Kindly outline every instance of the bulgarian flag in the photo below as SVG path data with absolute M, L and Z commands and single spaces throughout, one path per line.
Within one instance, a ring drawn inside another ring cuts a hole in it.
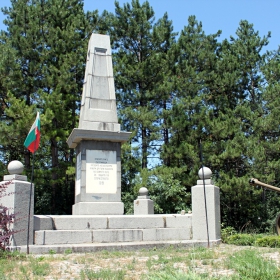
M 35 121 L 32 126 L 25 140 L 24 145 L 29 151 L 33 153 L 38 149 L 40 141 L 40 119 L 39 112 L 37 112 L 37 116 Z

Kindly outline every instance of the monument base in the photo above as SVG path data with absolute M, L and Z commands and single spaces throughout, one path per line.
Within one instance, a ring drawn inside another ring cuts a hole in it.
M 81 202 L 74 204 L 72 207 L 72 215 L 123 215 L 124 213 L 124 204 L 121 202 Z

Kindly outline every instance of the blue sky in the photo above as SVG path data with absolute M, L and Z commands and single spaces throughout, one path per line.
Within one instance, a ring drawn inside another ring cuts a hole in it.
M 269 30 L 272 34 L 267 50 L 276 50 L 280 44 L 280 18 L 279 14 L 280 8 L 280 0 L 150 0 L 149 2 L 155 12 L 156 19 L 161 18 L 166 11 L 174 26 L 174 31 L 180 32 L 187 23 L 187 20 L 190 15 L 195 15 L 198 20 L 202 22 L 205 33 L 210 34 L 215 33 L 218 29 L 222 30 L 221 39 L 227 38 L 231 35 L 234 36 L 240 21 L 244 19 L 254 24 L 254 28 L 262 36 L 266 35 Z M 114 13 L 114 0 L 84 0 L 84 7 L 85 11 L 98 9 L 100 14 L 104 9 Z M 10 0 L 0 0 L 0 7 L 6 6 L 10 6 Z M 0 29 L 5 29 L 3 23 L 4 16 L 0 12 Z M 120 0 L 121 7 L 123 4 L 131 1 Z M 139 0 L 142 4 L 145 0 Z

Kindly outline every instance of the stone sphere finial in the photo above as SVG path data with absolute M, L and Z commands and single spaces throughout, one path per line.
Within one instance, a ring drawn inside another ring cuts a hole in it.
M 11 161 L 8 165 L 7 169 L 8 169 L 9 174 L 13 175 L 14 174 L 21 175 L 24 169 L 24 167 L 22 163 L 20 161 L 14 160 L 15 161 Z
M 148 196 L 148 189 L 145 187 L 141 187 L 139 190 L 139 195 L 142 196 Z
M 212 172 L 208 167 L 204 167 L 200 169 L 198 173 L 199 178 L 202 179 L 203 179 L 203 172 L 204 174 L 204 179 L 211 179 L 212 173 Z

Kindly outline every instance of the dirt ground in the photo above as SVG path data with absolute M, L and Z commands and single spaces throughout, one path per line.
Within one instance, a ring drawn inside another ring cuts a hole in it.
M 225 260 L 236 251 L 248 249 L 252 247 L 221 244 L 215 247 L 205 250 L 201 253 L 191 249 L 182 249 L 177 252 L 163 250 L 152 252 L 143 251 L 127 252 L 113 252 L 84 253 L 76 254 L 77 253 L 46 255 L 34 255 L 34 258 L 46 261 L 50 264 L 50 270 L 48 275 L 38 279 L 81 279 L 81 275 L 85 275 L 89 273 L 99 272 L 103 270 L 107 270 L 111 272 L 121 270 L 125 272 L 124 279 L 144 279 L 146 274 L 156 271 L 161 271 L 167 266 L 186 272 L 190 272 L 206 274 L 210 276 L 225 276 L 233 274 L 235 272 L 225 267 Z M 257 250 L 266 258 L 271 259 L 280 267 L 280 249 L 261 248 L 253 247 Z

